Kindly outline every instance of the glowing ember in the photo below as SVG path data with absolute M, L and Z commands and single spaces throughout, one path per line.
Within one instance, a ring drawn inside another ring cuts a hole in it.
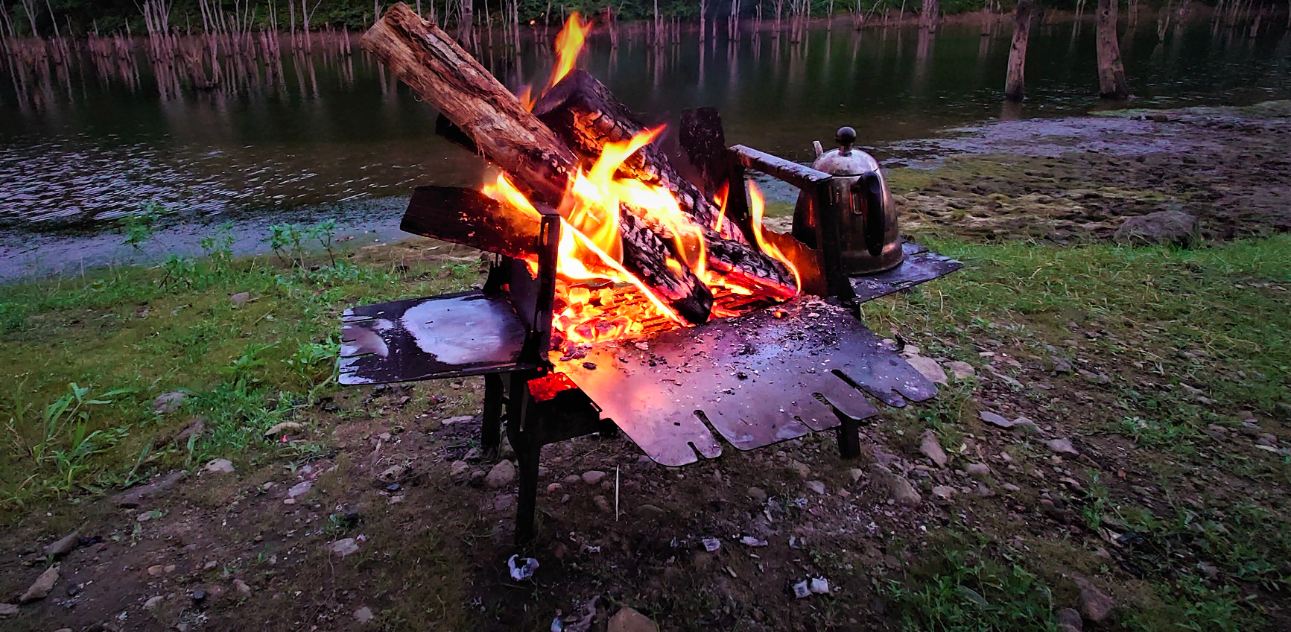
M 672 251 L 665 263 L 674 272 L 692 271 L 711 291 L 716 300 L 711 313 L 716 317 L 735 316 L 750 305 L 766 304 L 778 297 L 760 297 L 755 289 L 739 285 L 708 268 L 705 229 L 684 213 L 668 188 L 616 175 L 621 165 L 637 151 L 654 141 L 664 128 L 658 127 L 637 134 L 625 142 L 609 142 L 588 171 L 578 170 L 561 203 L 562 228 L 557 265 L 557 296 L 553 319 L 554 338 L 568 356 L 577 357 L 583 345 L 632 337 L 640 334 L 688 325 L 671 307 L 622 265 L 621 213 L 633 214 L 671 241 Z M 556 39 L 558 59 L 544 93 L 571 72 L 591 26 L 573 13 Z M 750 185 L 750 208 L 755 244 L 769 255 L 787 265 L 800 285 L 796 268 L 761 234 L 765 203 L 756 186 Z M 503 173 L 481 189 L 486 196 L 538 216 L 538 211 Z M 714 201 L 722 209 L 711 229 L 720 232 L 726 219 L 728 191 L 723 188 Z M 530 110 L 535 100 L 526 86 L 517 97 Z M 729 303 L 746 307 L 727 308 L 722 298 L 749 297 Z

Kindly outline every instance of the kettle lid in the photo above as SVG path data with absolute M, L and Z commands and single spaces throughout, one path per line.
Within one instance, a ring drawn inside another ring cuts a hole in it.
M 811 166 L 818 170 L 836 176 L 852 176 L 877 171 L 879 166 L 876 160 L 866 152 L 851 148 L 857 137 L 856 131 L 851 126 L 843 126 L 836 131 L 835 139 L 840 147 L 822 153 L 820 143 L 814 143 L 818 156 Z

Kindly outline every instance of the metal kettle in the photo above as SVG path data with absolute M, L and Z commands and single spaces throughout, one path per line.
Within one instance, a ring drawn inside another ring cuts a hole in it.
M 888 270 L 900 264 L 903 258 L 896 206 L 876 160 L 867 153 L 852 147 L 857 134 L 852 127 L 841 127 L 834 138 L 840 147 L 826 152 L 818 141 L 814 143 L 817 158 L 811 167 L 834 177 L 846 192 L 828 209 L 822 211 L 836 214 L 836 221 L 825 223 L 837 226 L 841 268 L 846 275 L 872 274 Z M 796 239 L 813 248 L 819 248 L 817 237 L 822 209 L 817 209 L 812 196 L 802 192 L 795 207 L 792 234 Z

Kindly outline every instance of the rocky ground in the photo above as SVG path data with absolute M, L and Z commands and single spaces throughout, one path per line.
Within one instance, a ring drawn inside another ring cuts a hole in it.
M 1279 201 L 1291 172 L 1274 150 L 1287 131 L 1281 116 L 1171 112 L 1154 119 L 1097 118 L 1089 126 L 1145 146 L 1133 154 L 1086 139 L 1054 154 L 1027 150 L 1055 139 L 986 130 L 990 150 L 893 171 L 891 180 L 908 214 L 907 231 L 966 261 L 965 271 L 916 290 L 865 305 L 864 321 L 942 387 L 937 399 L 874 417 L 863 430 L 863 457 L 843 461 L 829 432 L 677 469 L 656 466 L 624 437 L 582 438 L 544 448 L 538 541 L 520 550 L 511 545 L 516 476 L 509 449 L 490 459 L 479 451 L 480 378 L 389 387 L 338 388 L 322 374 L 295 385 L 296 353 L 263 361 L 242 346 L 269 339 L 282 347 L 326 338 L 339 309 L 354 302 L 459 287 L 479 278 L 471 255 L 426 256 L 422 242 L 356 253 L 351 259 L 365 281 L 253 268 L 261 286 L 236 275 L 175 290 L 156 290 L 159 270 L 116 282 L 144 284 L 150 293 L 83 306 L 49 288 L 23 290 L 35 305 L 3 329 L 14 379 L 36 376 L 35 395 L 57 393 L 71 378 L 108 387 L 118 378 L 138 388 L 129 442 L 123 440 L 119 464 L 37 495 L 25 479 L 52 475 L 28 448 L 7 453 L 5 531 L 0 541 L 0 620 L 5 630 L 856 630 L 1277 630 L 1290 628 L 1291 556 L 1291 337 L 1291 240 L 1283 236 L 1218 245 L 1219 239 L 1277 233 L 1291 226 Z M 1124 215 L 1187 211 L 1201 222 L 1192 249 L 1090 245 L 1115 234 Z M 148 341 L 197 330 L 212 322 L 233 351 L 175 346 L 177 358 L 137 363 L 107 356 L 156 351 Z M 507 563 L 537 560 L 532 577 L 514 580 Z M 307 300 L 316 307 L 291 316 L 284 302 Z M 203 321 L 169 324 L 191 311 Z M 24 419 L 15 400 L 5 413 Z M 1028 238 L 1074 246 L 1031 245 Z

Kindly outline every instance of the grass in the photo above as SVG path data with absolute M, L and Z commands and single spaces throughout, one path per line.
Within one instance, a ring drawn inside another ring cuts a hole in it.
M 1291 526 L 1284 503 L 1271 489 L 1291 483 L 1286 457 L 1216 443 L 1205 431 L 1211 423 L 1237 429 L 1252 414 L 1285 440 L 1286 428 L 1273 423 L 1291 407 L 1291 235 L 1188 250 L 1090 245 L 1062 248 L 1025 243 L 987 245 L 935 239 L 928 244 L 968 263 L 965 270 L 907 293 L 864 305 L 863 316 L 873 331 L 917 335 L 928 355 L 964 360 L 985 372 L 979 346 L 1011 343 L 1028 365 L 1046 365 L 1059 356 L 1075 366 L 1075 374 L 1046 376 L 1056 391 L 1018 391 L 1046 422 L 1088 441 L 1119 441 L 1134 451 L 1130 467 L 1159 493 L 1135 493 L 1111 471 L 1086 471 L 1087 491 L 1065 496 L 1089 534 L 1108 522 L 1141 540 L 1124 552 L 1140 582 L 1125 598 L 1119 629 L 1173 631 L 1181 620 L 1199 630 L 1254 629 L 1267 619 L 1259 598 L 1275 599 L 1291 590 Z M 7 388 L 0 392 L 0 418 L 9 437 L 0 451 L 0 522 L 52 499 L 93 497 L 170 467 L 199 467 L 213 457 L 231 458 L 239 467 L 307 460 L 328 450 L 325 440 L 286 444 L 264 437 L 264 430 L 285 420 L 316 427 L 366 414 L 361 403 L 339 411 L 328 403 L 343 395 L 334 382 L 340 311 L 353 304 L 463 289 L 481 278 L 479 262 L 429 254 L 423 241 L 333 255 L 304 254 L 298 229 L 280 231 L 282 255 L 234 260 L 217 252 L 208 257 L 7 286 L 0 302 L 0 360 Z M 1071 604 L 1061 568 L 1089 563 L 1044 558 L 1033 551 L 1002 545 L 1020 525 L 995 525 L 973 538 L 951 538 L 922 553 L 914 571 L 884 589 L 900 620 L 913 630 L 1053 630 L 1056 603 Z M 953 384 L 935 401 L 892 416 L 913 452 L 923 428 L 932 428 L 952 451 L 972 442 L 980 400 L 974 382 Z M 188 394 L 179 412 L 155 414 L 152 399 L 174 390 Z M 206 431 L 184 443 L 172 439 L 200 416 Z M 426 614 L 413 609 L 390 612 L 390 625 Z M 1187 486 L 1198 475 L 1206 485 L 1241 485 L 1226 491 Z M 1048 455 L 1022 441 L 1016 455 Z M 248 300 L 236 306 L 229 296 L 244 292 Z

